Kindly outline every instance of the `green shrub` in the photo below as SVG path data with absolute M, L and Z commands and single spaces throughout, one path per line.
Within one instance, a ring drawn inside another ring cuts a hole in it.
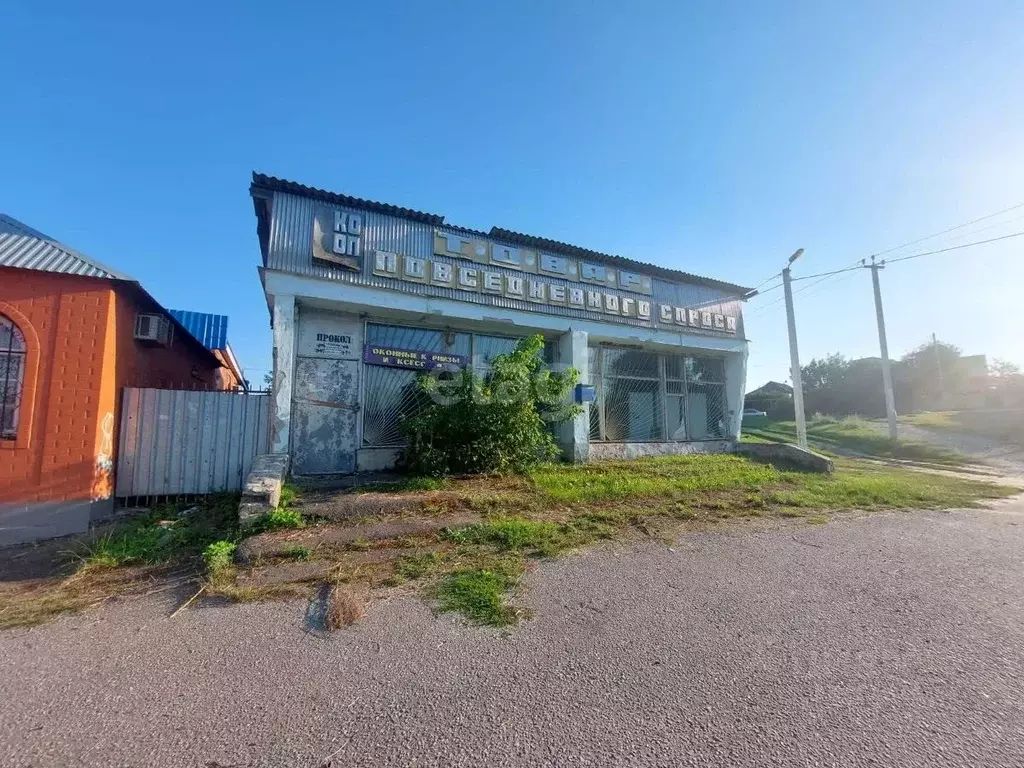
M 236 544 L 225 540 L 221 540 L 209 544 L 204 550 L 202 555 L 204 563 L 211 576 L 232 566 L 236 549 Z
M 306 524 L 300 513 L 292 509 L 278 508 L 252 522 L 246 532 L 247 536 L 263 532 L 291 528 L 303 528 Z
M 574 368 L 557 373 L 545 367 L 541 357 L 544 341 L 539 334 L 521 341 L 513 352 L 498 357 L 493 361 L 491 373 L 483 378 L 469 367 L 447 381 L 426 374 L 417 380 L 422 408 L 416 415 L 403 419 L 399 425 L 408 442 L 399 459 L 400 465 L 411 474 L 435 477 L 454 474 L 498 473 L 523 473 L 540 463 L 558 458 L 560 452 L 553 436 L 551 427 L 574 417 L 580 412 L 580 406 L 566 404 L 580 374 Z
M 280 509 L 285 509 L 290 508 L 299 497 L 299 492 L 296 486 L 286 482 L 282 485 L 278 507 Z

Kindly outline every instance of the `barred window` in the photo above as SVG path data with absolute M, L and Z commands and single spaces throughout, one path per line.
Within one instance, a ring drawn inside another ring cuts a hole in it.
M 597 402 L 590 404 L 590 440 L 616 442 L 680 441 L 725 438 L 731 434 L 725 390 L 724 359 L 676 354 L 661 355 L 641 350 L 602 346 L 589 349 L 590 378 L 596 387 Z
M 17 326 L 7 317 L 0 315 L 0 439 L 15 439 L 17 435 L 18 421 L 22 392 L 26 350 L 23 335 Z
M 427 405 L 427 399 L 417 388 L 417 371 L 364 364 L 363 443 L 364 447 L 397 447 L 405 444 L 399 426 L 402 419 L 414 415 Z M 481 377 L 490 373 L 494 359 L 500 355 L 513 352 L 521 338 L 369 323 L 366 327 L 366 343 L 400 349 L 463 355 L 470 358 L 473 369 Z M 557 361 L 557 343 L 547 341 L 543 353 L 544 361 L 549 364 Z
M 398 426 L 402 418 L 414 415 L 427 404 L 417 386 L 417 371 L 374 365 L 364 365 L 365 374 L 363 416 L 363 445 L 377 447 L 400 446 L 405 443 Z M 366 342 L 370 344 L 417 351 L 470 355 L 470 334 L 438 330 L 374 324 L 366 325 Z
M 603 350 L 603 428 L 605 441 L 628 442 L 658 441 L 664 439 L 663 428 L 660 366 L 658 354 L 635 350 L 608 348 Z

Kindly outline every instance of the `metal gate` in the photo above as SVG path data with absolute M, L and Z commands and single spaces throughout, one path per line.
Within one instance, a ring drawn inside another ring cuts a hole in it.
M 268 394 L 126 388 L 123 395 L 115 493 L 119 498 L 146 496 L 204 494 L 220 491 L 237 491 L 242 488 L 255 456 L 268 452 L 270 399 Z

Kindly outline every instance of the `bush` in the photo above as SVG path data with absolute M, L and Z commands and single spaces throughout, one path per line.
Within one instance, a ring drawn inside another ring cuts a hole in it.
M 212 543 L 207 546 L 203 552 L 203 560 L 209 574 L 213 576 L 232 565 L 236 549 L 236 544 L 225 540 L 221 540 Z
M 294 510 L 280 507 L 253 521 L 245 531 L 246 535 L 254 535 L 263 532 L 289 528 L 303 528 L 306 524 L 300 513 Z
M 402 420 L 400 427 L 408 442 L 399 459 L 400 465 L 411 474 L 436 477 L 453 474 L 497 473 L 524 473 L 539 463 L 557 458 L 560 452 L 552 433 L 552 427 L 574 417 L 581 412 L 580 406 L 565 404 L 580 374 L 573 368 L 557 373 L 545 367 L 541 358 L 544 342 L 540 334 L 520 341 L 514 351 L 494 359 L 491 374 L 483 378 L 468 367 L 448 382 L 426 374 L 419 378 L 418 387 L 427 404 L 419 414 Z

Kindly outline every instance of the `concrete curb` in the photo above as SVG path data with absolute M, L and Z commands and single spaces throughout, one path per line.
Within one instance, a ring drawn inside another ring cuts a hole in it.
M 735 453 L 759 460 L 782 465 L 799 470 L 830 474 L 834 473 L 834 465 L 832 460 L 825 456 L 789 443 L 737 443 Z
M 280 504 L 281 490 L 287 473 L 289 458 L 288 454 L 263 454 L 255 458 L 243 489 L 239 507 L 239 520 L 242 525 L 275 509 Z

